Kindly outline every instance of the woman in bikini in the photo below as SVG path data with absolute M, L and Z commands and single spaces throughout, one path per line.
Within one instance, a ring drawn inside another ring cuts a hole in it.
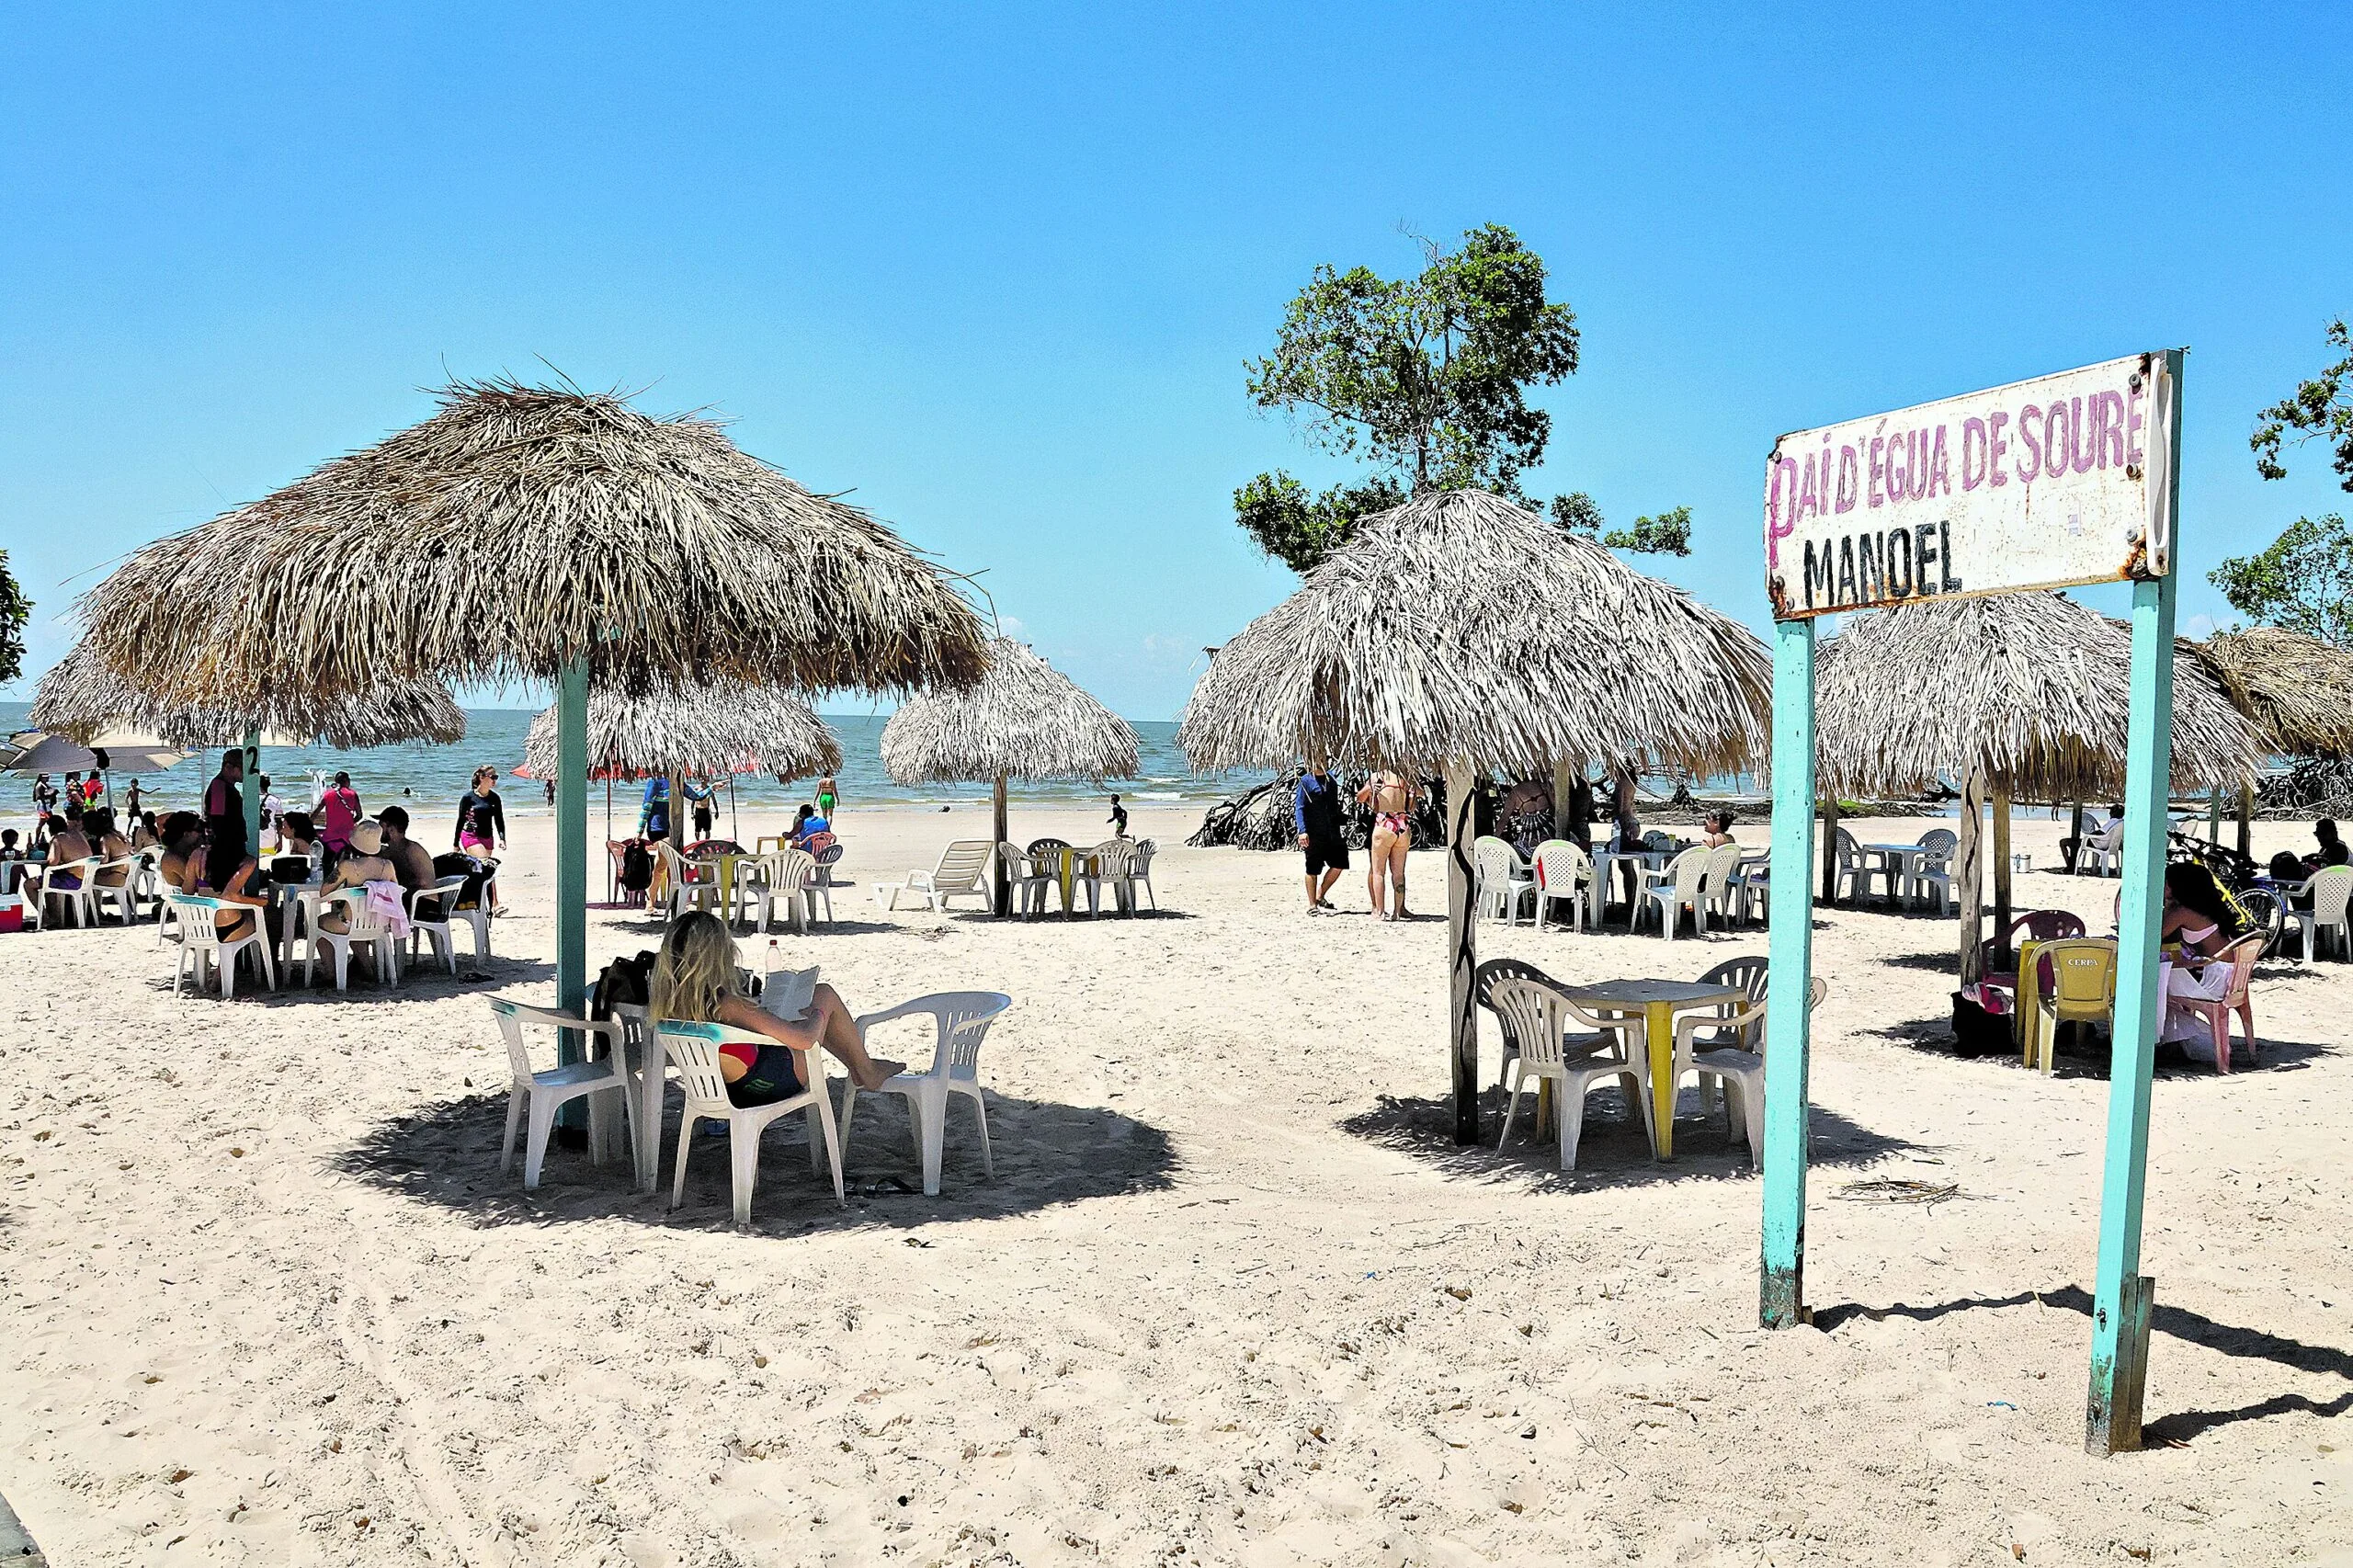
M 1415 787 L 1393 770 L 1376 773 L 1357 794 L 1358 804 L 1370 807 L 1374 813 L 1368 889 L 1373 914 L 1385 921 L 1407 918 L 1405 901 L 1406 855 L 1411 846 L 1412 816 L 1417 795 Z M 1384 870 L 1394 895 L 1392 909 L 1384 896 Z
M 745 1107 L 771 1104 L 797 1094 L 813 1082 L 805 1053 L 821 1046 L 843 1062 L 860 1088 L 870 1092 L 904 1069 L 903 1062 L 869 1057 L 848 1008 L 830 984 L 817 984 L 810 1009 L 799 1019 L 781 1019 L 745 995 L 739 986 L 735 946 L 723 923 L 709 911 L 694 911 L 679 918 L 665 938 L 650 976 L 649 1014 L 656 1021 L 710 1022 L 763 1036 L 767 1044 L 730 1042 L 721 1047 L 720 1068 L 733 1103 Z
M 2233 965 L 2208 962 L 2245 929 L 2245 924 L 2209 869 L 2190 862 L 2175 862 L 2165 869 L 2165 903 L 2160 931 L 2160 947 L 2177 943 L 2179 950 L 2166 970 L 2165 996 L 2211 1001 L 2227 996 L 2233 978 Z M 2211 1040 L 2211 1026 L 2204 1017 L 2190 1009 L 2173 1006 L 2168 1000 L 2159 1037 L 2160 1043 Z

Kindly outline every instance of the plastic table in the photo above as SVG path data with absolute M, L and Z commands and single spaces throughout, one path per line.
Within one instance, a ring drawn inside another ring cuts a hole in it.
M 1661 1160 L 1673 1158 L 1672 1124 L 1677 1092 L 1673 1065 L 1674 1017 L 1678 1011 L 1749 1002 L 1748 993 L 1741 987 L 1709 983 L 1653 979 L 1609 981 L 1589 985 L 1559 987 L 1563 994 L 1590 1011 L 1643 1015 L 1653 1104 L 1654 1151 Z

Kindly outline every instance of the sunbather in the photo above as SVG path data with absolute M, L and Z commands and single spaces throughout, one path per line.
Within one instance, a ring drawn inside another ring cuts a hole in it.
M 800 1019 L 780 1019 L 744 994 L 738 982 L 735 946 L 722 920 L 705 910 L 684 915 L 669 930 L 654 967 L 649 991 L 649 1016 L 656 1021 L 709 1022 L 765 1036 L 772 1044 L 728 1044 L 722 1047 L 720 1066 L 733 1103 L 745 1107 L 773 1103 L 798 1094 L 813 1081 L 804 1053 L 821 1044 L 844 1062 L 861 1089 L 873 1090 L 904 1069 L 903 1062 L 869 1057 L 847 1006 L 830 984 L 817 984 L 812 1005 Z
M 351 827 L 347 852 L 336 863 L 334 875 L 325 884 L 318 917 L 319 929 L 340 935 L 349 931 L 350 902 L 346 900 L 333 900 L 328 896 L 346 889 L 361 888 L 372 881 L 398 884 L 399 873 L 392 862 L 383 857 L 383 833 L 378 822 L 364 820 Z

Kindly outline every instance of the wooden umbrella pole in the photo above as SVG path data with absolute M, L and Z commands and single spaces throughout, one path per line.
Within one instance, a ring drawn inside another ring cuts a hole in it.
M 1835 904 L 1837 901 L 1837 845 L 1840 812 L 1837 797 L 1834 794 L 1824 798 L 1821 803 L 1822 840 L 1820 854 L 1821 899 L 1824 903 Z
M 739 808 L 735 776 L 732 772 L 729 776 L 730 796 L 730 840 L 741 846 Z
M 2237 852 L 2243 857 L 2251 857 L 2251 826 L 2253 815 L 2255 791 L 2252 783 L 2243 784 L 2239 792 L 2237 808 L 2236 842 Z
M 1985 781 L 1983 772 L 1972 767 L 1964 780 L 1957 856 L 1961 878 L 1960 971 L 1963 985 L 1977 980 L 1977 951 L 1983 926 L 1984 868 L 1983 819 L 1985 797 Z
M 996 916 L 1003 917 L 1010 913 L 1010 874 L 1000 847 L 1009 840 L 1007 782 L 1006 777 L 1000 773 L 994 778 L 992 798 L 993 846 L 992 858 L 995 865 L 993 907 Z
M 2010 926 L 2013 901 L 2011 850 L 2011 799 L 2006 790 L 1997 788 L 1992 792 L 1994 879 L 1995 897 L 1995 930 L 1997 936 L 2006 936 Z
M 1448 825 L 1447 861 L 1447 898 L 1450 960 L 1449 990 L 1450 1050 L 1456 1143 L 1465 1145 L 1479 1142 L 1478 1090 L 1478 1040 L 1473 980 L 1476 962 L 1475 928 L 1472 908 L 1474 793 L 1472 770 L 1462 761 L 1449 758 L 1443 768 Z
M 1552 771 L 1552 837 L 1567 841 L 1571 836 L 1569 819 L 1569 798 L 1573 784 L 1573 773 L 1567 764 L 1556 761 Z

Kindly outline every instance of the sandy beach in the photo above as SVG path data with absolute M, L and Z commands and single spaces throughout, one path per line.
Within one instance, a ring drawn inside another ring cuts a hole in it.
M 1023 923 L 875 908 L 864 890 L 986 828 L 979 812 L 849 811 L 837 924 L 779 947 L 869 1011 L 937 989 L 1003 989 L 1016 1000 L 983 1053 L 998 1174 L 985 1182 L 968 1121 L 952 1121 L 943 1195 L 917 1197 L 904 1110 L 866 1101 L 849 1154 L 849 1208 L 808 1171 L 796 1120 L 770 1134 L 749 1233 L 729 1228 L 724 1147 L 698 1147 L 683 1210 L 632 1191 L 626 1169 L 558 1150 L 537 1194 L 494 1169 L 508 1072 L 483 995 L 549 998 L 554 942 L 551 824 L 522 818 L 485 980 L 415 971 L 402 989 L 177 998 L 150 927 L 7 936 L 0 1040 L 0 1486 L 56 1564 L 1404 1563 L 2353 1563 L 2353 1267 L 2342 1111 L 2352 1091 L 2343 965 L 2267 964 L 2257 983 L 2260 1064 L 2219 1079 L 2202 1057 L 2155 1084 L 2144 1267 L 2158 1282 L 2144 1453 L 2096 1460 L 2081 1447 L 2106 1063 L 2065 1057 L 2055 1078 L 1947 1051 L 1954 923 L 1879 911 L 1821 910 L 1808 1293 L 1814 1326 L 1769 1335 L 1756 1328 L 1758 1187 L 1746 1156 L 1686 1090 L 1677 1162 L 1655 1165 L 1610 1095 L 1595 1104 L 1574 1175 L 1557 1173 L 1549 1143 L 1461 1151 L 1447 1136 L 1441 860 L 1413 856 L 1415 922 L 1304 916 L 1294 857 L 1178 847 L 1199 812 L 1141 808 L 1133 831 L 1159 838 L 1156 917 Z M 1573 936 L 1483 926 L 1482 955 L 1523 954 L 1562 978 L 1688 977 L 1766 938 Z M 2018 905 L 2069 907 L 2105 929 L 2116 882 L 2023 874 Z M 1872 1176 L 1955 1184 L 1935 1206 L 1851 1201 L 1841 1189 Z M 659 940 L 639 914 L 592 914 L 591 965 Z M 1017 812 L 1016 835 L 1098 836 L 1100 809 Z M 2016 846 L 2052 867 L 2059 825 L 2023 813 Z M 2259 824 L 2258 852 L 2311 841 L 2302 824 Z

